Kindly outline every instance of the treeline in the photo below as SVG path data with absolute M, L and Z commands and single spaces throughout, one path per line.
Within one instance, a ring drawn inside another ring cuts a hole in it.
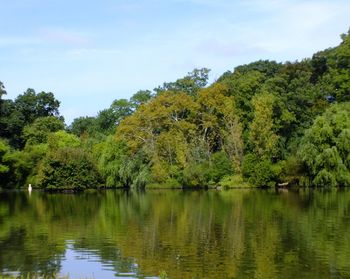
M 350 33 L 342 35 L 342 42 L 339 46 L 316 53 L 312 58 L 297 62 L 278 63 L 273 61 L 260 61 L 237 67 L 231 72 L 226 72 L 211 85 L 207 85 L 209 72 L 206 68 L 196 69 L 183 78 L 162 85 L 152 90 L 139 91 L 128 99 L 115 100 L 108 109 L 100 111 L 96 117 L 83 117 L 75 119 L 69 127 L 65 127 L 63 119 L 59 114 L 59 103 L 52 93 L 36 93 L 31 88 L 13 101 L 2 99 L 6 92 L 2 82 L 0 100 L 1 111 L 0 126 L 0 175 L 2 187 L 19 188 L 29 183 L 45 189 L 79 189 L 101 187 L 206 187 L 215 186 L 232 187 L 245 185 L 273 187 L 278 184 L 293 184 L 325 187 L 350 186 Z

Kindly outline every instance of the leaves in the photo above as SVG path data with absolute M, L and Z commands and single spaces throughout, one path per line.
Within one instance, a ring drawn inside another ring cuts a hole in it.
M 49 134 L 49 133 L 58 131 L 64 129 L 64 124 L 62 120 L 54 116 L 50 116 L 46 117 L 42 117 L 38 118 L 31 124 L 24 127 L 23 132 L 23 137 L 26 141 L 26 145 L 31 145 L 45 143 L 47 142 L 47 138 Z
M 350 103 L 342 103 L 344 104 L 334 105 L 321 116 L 316 119 L 312 127 L 308 130 L 306 132 L 301 144 L 299 155 L 301 159 L 306 165 L 310 174 L 313 179 L 313 184 L 317 186 L 326 186 L 331 187 L 348 185 L 350 180 L 348 180 L 350 171 L 348 157 L 350 153 L 350 147 L 349 143 L 350 135 Z
M 101 186 L 101 179 L 94 162 L 90 155 L 81 149 L 68 147 L 69 148 L 59 148 L 49 153 L 45 158 L 40 169 L 38 176 L 39 177 L 38 182 L 40 187 L 49 190 L 63 190 L 68 189 L 77 190 L 81 190 L 89 188 L 97 188 Z
M 220 180 L 230 181 L 233 176 L 237 182 L 243 177 L 255 186 L 272 186 L 287 179 L 309 181 L 313 184 L 331 186 L 350 185 L 350 112 L 350 105 L 344 101 L 350 100 L 350 33 L 342 35 L 342 43 L 337 47 L 316 53 L 311 59 L 294 62 L 280 63 L 260 60 L 249 64 L 236 67 L 233 72 L 228 71 L 208 87 L 209 69 L 196 69 L 174 82 L 167 82 L 153 90 L 140 90 L 129 99 L 117 99 L 107 108 L 101 111 L 94 117 L 81 117 L 76 119 L 65 132 L 63 118 L 59 116 L 59 102 L 50 91 L 37 93 L 31 88 L 13 100 L 2 99 L 6 91 L 0 82 L 0 137 L 6 139 L 0 146 L 2 181 L 10 182 L 13 187 L 38 179 L 38 172 L 45 161 L 46 179 L 59 179 L 54 170 L 55 163 L 65 174 L 65 180 L 71 179 L 66 174 L 78 168 L 72 161 L 80 161 L 83 165 L 91 159 L 108 187 L 144 187 L 148 184 L 167 184 L 171 186 L 208 186 L 220 184 Z M 69 150 L 75 153 L 69 159 L 70 169 L 63 169 L 63 154 Z M 82 160 L 85 155 L 92 158 Z
M 273 95 L 268 93 L 257 95 L 253 98 L 252 102 L 254 107 L 254 118 L 250 126 L 249 131 L 249 139 L 253 146 L 253 149 L 258 156 L 262 158 L 269 159 L 278 154 L 278 149 L 277 145 L 279 138 L 275 131 L 276 129 L 273 120 L 273 112 L 274 106 L 276 99 Z

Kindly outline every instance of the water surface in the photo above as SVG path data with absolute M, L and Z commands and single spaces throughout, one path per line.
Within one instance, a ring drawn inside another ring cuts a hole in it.
M 165 271 L 169 278 L 350 278 L 350 190 L 316 191 L 282 191 L 246 190 L 214 191 L 168 191 L 139 192 L 107 191 L 76 194 L 47 194 L 40 192 L 0 192 L 0 274 L 29 274 L 62 276 L 67 275 L 72 278 L 155 278 Z

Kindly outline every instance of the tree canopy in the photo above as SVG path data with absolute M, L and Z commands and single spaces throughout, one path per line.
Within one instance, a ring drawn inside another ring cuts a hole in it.
M 339 46 L 315 53 L 311 58 L 300 61 L 280 63 L 274 61 L 262 60 L 239 66 L 225 73 L 213 83 L 208 84 L 210 70 L 206 68 L 197 69 L 172 82 L 166 82 L 152 90 L 139 90 L 128 99 L 115 99 L 108 108 L 98 112 L 96 116 L 77 117 L 67 128 L 59 112 L 60 103 L 51 92 L 36 93 L 33 89 L 29 89 L 14 100 L 6 99 L 4 83 L 0 83 L 0 167 L 1 187 L 22 187 L 28 183 L 51 189 L 83 189 L 104 185 L 108 187 L 233 187 L 245 185 L 268 187 L 293 183 L 304 185 L 333 187 L 350 185 L 350 105 L 350 33 L 341 35 L 342 41 Z

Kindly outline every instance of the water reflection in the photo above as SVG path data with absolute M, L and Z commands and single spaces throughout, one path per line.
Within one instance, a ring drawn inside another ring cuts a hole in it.
M 159 191 L 137 192 L 114 191 L 91 192 L 74 195 L 33 192 L 30 197 L 27 192 L 0 193 L 0 273 L 17 272 L 24 275 L 28 273 L 43 275 L 69 274 L 70 278 L 91 278 L 128 277 L 140 278 L 157 276 L 164 270 L 171 278 L 350 278 L 350 191 L 285 191 L 233 190 L 224 192 L 212 191 Z
M 103 260 L 99 255 L 98 251 L 75 247 L 74 241 L 67 241 L 66 250 L 64 257 L 62 259 L 62 265 L 60 271 L 61 275 L 68 276 L 71 278 L 103 278 L 105 279 L 119 277 L 135 277 L 136 273 L 134 272 L 130 272 L 125 274 L 118 272 L 116 274 L 114 264 L 112 260 Z M 138 269 L 137 268 L 136 264 L 134 269 Z

